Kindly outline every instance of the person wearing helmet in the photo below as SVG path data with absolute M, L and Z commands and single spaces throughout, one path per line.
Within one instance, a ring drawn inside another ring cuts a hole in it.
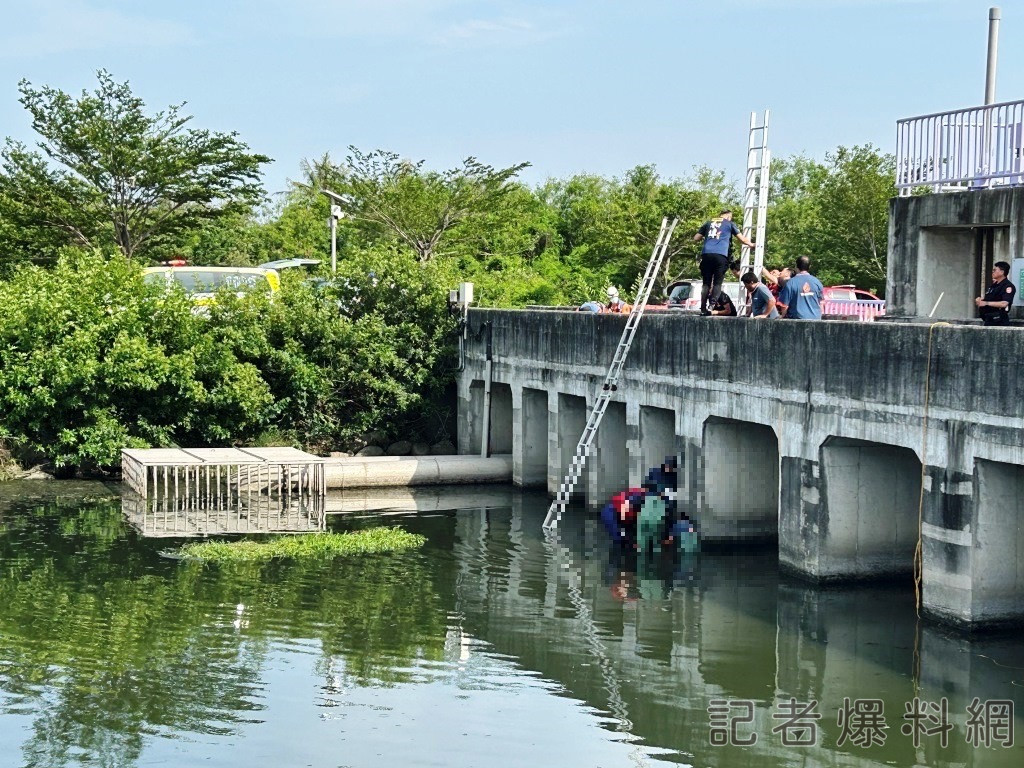
M 621 298 L 618 290 L 615 286 L 611 286 L 607 290 L 608 303 L 606 307 L 603 311 L 606 313 L 629 314 L 632 308 L 629 304 L 624 302 Z

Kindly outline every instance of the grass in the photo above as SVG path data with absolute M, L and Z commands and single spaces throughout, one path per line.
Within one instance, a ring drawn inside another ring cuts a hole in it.
M 205 541 L 185 545 L 178 554 L 183 558 L 217 562 L 262 562 L 277 558 L 308 559 L 328 559 L 340 556 L 397 552 L 418 548 L 424 544 L 425 537 L 396 528 L 373 528 L 345 533 L 315 533 L 274 537 L 260 540 L 218 541 Z

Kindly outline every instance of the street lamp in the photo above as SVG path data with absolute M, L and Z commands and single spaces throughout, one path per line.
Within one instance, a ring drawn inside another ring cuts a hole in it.
M 341 195 L 323 188 L 319 191 L 331 200 L 329 223 L 331 234 L 331 265 L 332 273 L 336 273 L 337 261 L 337 248 L 336 244 L 337 226 L 337 222 L 346 216 L 342 206 L 352 203 L 351 197 L 345 195 Z

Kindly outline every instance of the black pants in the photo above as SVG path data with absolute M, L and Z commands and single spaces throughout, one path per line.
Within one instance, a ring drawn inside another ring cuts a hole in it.
M 708 299 L 710 295 L 712 306 L 717 301 L 720 294 L 724 276 L 728 265 L 728 256 L 719 254 L 706 253 L 702 255 L 699 267 L 703 282 L 701 294 L 701 313 L 708 312 Z
M 1001 310 L 988 307 L 983 307 L 980 311 L 983 322 L 985 326 L 1009 326 L 1009 318 L 1008 313 Z

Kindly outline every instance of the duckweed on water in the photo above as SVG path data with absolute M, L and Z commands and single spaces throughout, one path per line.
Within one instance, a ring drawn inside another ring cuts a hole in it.
M 397 552 L 417 548 L 425 544 L 425 537 L 396 528 L 374 528 L 344 533 L 315 533 L 286 536 L 278 536 L 262 540 L 208 541 L 185 545 L 180 551 L 180 557 L 215 562 L 256 562 L 279 558 L 310 559 L 327 559 L 345 555 L 371 554 Z

